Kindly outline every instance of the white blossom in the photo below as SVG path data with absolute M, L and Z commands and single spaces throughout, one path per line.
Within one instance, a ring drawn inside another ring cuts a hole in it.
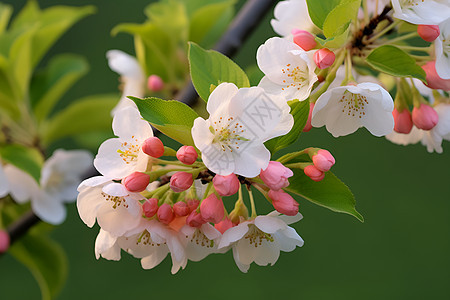
M 306 0 L 289 0 L 287 1 L 280 1 L 276 6 L 274 10 L 274 14 L 275 18 L 271 20 L 271 24 L 275 32 L 284 37 L 290 36 L 293 29 L 298 29 L 307 31 L 312 32 L 316 27 L 311 20 L 308 11 Z
M 203 259 L 210 254 L 219 252 L 217 248 L 222 234 L 210 224 L 207 223 L 198 228 L 191 227 L 187 225 L 183 226 L 180 230 L 180 238 L 185 246 L 186 258 L 192 261 L 199 261 Z
M 257 52 L 257 62 L 260 69 L 265 74 L 258 86 L 263 88 L 267 93 L 284 96 L 287 101 L 295 99 L 302 101 L 309 97 L 314 84 L 318 79 L 315 73 L 316 66 L 313 59 L 313 51 L 306 52 L 294 43 L 281 38 L 275 37 L 267 40 L 264 44 L 260 46 Z
M 10 188 L 9 190 L 9 185 L 6 174 L 5 173 L 2 165 L 0 160 L 0 198 L 2 198 L 9 194 Z
M 192 134 L 195 145 L 202 153 L 202 160 L 210 170 L 220 175 L 228 175 L 233 173 L 247 177 L 256 177 L 262 169 L 266 168 L 270 159 L 270 153 L 264 145 L 264 142 L 272 138 L 288 133 L 293 125 L 293 117 L 289 114 L 290 108 L 284 98 L 266 94 L 262 88 L 256 87 L 238 89 L 233 83 L 221 83 L 211 94 L 206 108 L 210 115 L 207 121 L 200 117 L 195 120 L 192 130 Z
M 392 98 L 388 92 L 379 85 L 372 83 L 362 83 L 355 86 L 351 85 L 338 87 L 329 90 L 320 96 L 314 107 L 312 115 L 312 126 L 319 127 L 326 125 L 327 130 L 335 137 L 351 134 L 361 127 L 366 127 L 374 136 L 382 136 L 392 132 L 394 125 L 394 121 L 392 113 L 394 107 Z
M 440 24 L 439 23 L 440 34 L 435 41 L 436 67 L 436 71 L 441 79 L 450 79 L 450 17 Z M 450 7 L 447 11 L 447 16 L 450 16 Z
M 437 25 L 445 20 L 449 17 L 450 6 L 450 2 L 447 0 L 393 0 L 391 1 L 394 11 L 394 17 L 405 21 L 414 24 L 433 25 Z

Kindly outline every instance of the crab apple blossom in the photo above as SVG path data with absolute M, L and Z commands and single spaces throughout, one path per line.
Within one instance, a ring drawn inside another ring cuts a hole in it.
M 197 160 L 198 156 L 198 155 L 194 147 L 192 146 L 188 146 L 184 145 L 177 151 L 176 156 L 179 161 L 187 165 L 191 165 Z
M 113 236 L 108 232 L 100 228 L 99 234 L 97 236 L 95 243 L 95 255 L 97 260 L 101 257 L 105 258 L 105 259 L 117 261 L 121 259 L 121 248 L 118 242 L 118 238 Z
M 287 1 L 280 1 L 276 6 L 274 10 L 274 17 L 276 18 L 271 20 L 271 24 L 275 32 L 281 36 L 285 37 L 289 36 L 294 29 L 298 29 L 307 31 L 311 32 L 316 28 L 311 19 L 308 12 L 307 4 L 305 0 L 289 0 Z
M 287 187 L 289 184 L 288 178 L 294 175 L 292 171 L 284 166 L 278 161 L 270 161 L 268 167 L 260 172 L 260 176 L 261 180 L 272 190 L 278 190 Z
M 147 81 L 147 86 L 150 91 L 156 92 L 161 91 L 164 87 L 164 83 L 162 79 L 157 75 L 154 74 L 150 76 L 149 77 Z
M 304 170 L 305 175 L 306 175 L 314 181 L 318 182 L 324 179 L 325 175 L 325 173 L 317 168 L 315 165 L 309 165 L 305 167 Z
M 0 198 L 2 198 L 9 194 L 9 186 L 8 182 L 7 177 L 3 169 L 3 167 L 0 162 Z
M 243 222 L 225 231 L 220 241 L 218 249 L 232 246 L 233 256 L 238 267 L 243 272 L 247 272 L 252 262 L 262 266 L 275 264 L 279 257 L 280 251 L 288 252 L 292 251 L 297 247 L 303 246 L 304 242 L 294 229 L 287 225 L 299 221 L 302 217 L 300 213 L 294 216 L 282 216 L 277 212 L 272 212 L 265 216 L 258 216 L 254 219 Z
M 186 259 L 193 261 L 199 261 L 203 259 L 210 254 L 216 253 L 220 252 L 217 249 L 222 233 L 209 223 L 205 223 L 198 227 L 185 226 L 180 229 L 180 240 L 184 246 L 184 250 L 186 254 Z
M 315 52 L 313 58 L 314 56 L 314 61 L 318 68 L 321 69 L 325 69 L 329 67 L 334 64 L 335 58 L 335 53 L 326 48 L 322 48 Z
M 432 61 L 428 62 L 424 65 L 422 67 L 426 74 L 427 86 L 432 89 L 441 89 L 446 91 L 450 91 L 450 79 L 442 79 L 438 74 L 436 70 L 436 63 L 435 61 Z
M 149 156 L 142 151 L 141 147 L 146 139 L 153 136 L 153 132 L 151 127 L 148 122 L 142 119 L 138 110 L 132 107 L 127 107 L 115 113 L 112 125 L 114 133 L 117 137 L 109 139 L 102 143 L 99 148 L 98 153 L 94 160 L 94 166 L 102 175 L 112 179 L 119 180 L 129 175 L 134 172 L 146 172 L 149 161 Z
M 314 71 L 316 68 L 313 57 L 313 51 L 306 52 L 294 43 L 278 37 L 274 37 L 269 39 L 262 45 L 258 48 L 257 55 L 257 63 L 259 68 L 265 75 L 261 80 L 258 86 L 263 88 L 267 93 L 284 96 L 287 100 L 292 100 L 296 99 L 303 102 L 310 95 L 313 85 L 318 79 Z
M 365 126 L 374 136 L 382 136 L 392 132 L 394 125 L 394 121 L 392 113 L 394 107 L 392 98 L 389 93 L 378 84 L 365 82 L 357 85 L 352 85 L 337 87 L 327 91 L 319 97 L 314 107 L 311 124 L 315 127 L 320 127 L 326 125 L 326 129 L 335 137 L 351 134 L 359 128 Z
M 178 193 L 184 191 L 188 189 L 192 186 L 193 182 L 193 175 L 190 173 L 180 171 L 171 176 L 170 181 L 170 187 L 173 191 Z
M 419 107 L 414 107 L 413 109 L 412 116 L 412 120 L 415 126 L 420 129 L 425 130 L 431 130 L 438 123 L 439 119 L 439 117 L 436 111 L 429 105 L 422 103 L 421 103 Z
M 431 153 L 434 152 L 443 153 L 442 142 L 444 140 L 450 141 L 450 104 L 444 103 L 440 103 L 433 107 L 438 116 L 439 122 L 431 130 L 423 132 L 423 136 L 421 141 L 423 145 L 427 147 L 427 151 Z
M 396 144 L 405 146 L 411 144 L 415 144 L 419 142 L 423 137 L 425 131 L 421 130 L 414 126 L 412 126 L 412 128 L 410 132 L 406 134 L 396 132 L 396 131 L 391 132 L 390 134 L 386 135 L 386 139 L 387 139 L 393 143 Z
M 434 0 L 393 0 L 391 1 L 394 12 L 393 16 L 397 18 L 413 24 L 437 25 L 447 19 L 449 16 L 450 3 L 448 1 Z
M 231 174 L 226 176 L 218 175 L 214 176 L 213 180 L 213 184 L 215 189 L 220 196 L 230 196 L 235 194 L 239 191 L 240 184 L 239 180 L 235 174 Z
M 428 42 L 432 42 L 433 41 L 438 37 L 440 33 L 439 26 L 437 25 L 418 25 L 417 30 L 418 33 L 420 37 L 424 40 Z
M 126 96 L 132 96 L 142 98 L 145 94 L 145 84 L 146 80 L 144 72 L 135 57 L 134 57 L 119 50 L 109 50 L 106 54 L 109 66 L 112 70 L 120 75 L 123 86 L 122 87 L 122 95 L 119 102 L 111 112 L 113 116 L 122 109 L 129 106 L 136 108 L 135 103 Z
M 259 175 L 261 169 L 266 169 L 270 159 L 270 151 L 264 146 L 264 142 L 272 138 L 288 133 L 293 125 L 293 116 L 289 113 L 290 108 L 285 99 L 265 93 L 263 89 L 258 87 L 244 88 L 238 89 L 233 83 L 222 83 L 214 89 L 209 98 L 207 105 L 207 110 L 210 114 L 207 121 L 200 117 L 194 120 L 194 125 L 192 129 L 192 135 L 195 145 L 202 153 L 202 159 L 207 168 L 218 175 L 228 175 L 232 173 L 246 177 L 254 177 Z
M 450 18 L 448 13 L 450 8 L 450 4 L 448 4 L 449 8 L 448 8 L 446 13 L 448 18 L 439 25 L 440 33 L 438 37 L 435 41 L 436 71 L 440 78 L 448 80 L 450 79 Z
M 412 117 L 410 112 L 409 109 L 404 109 L 400 112 L 395 108 L 394 107 L 393 114 L 395 124 L 394 127 L 394 131 L 398 133 L 407 134 L 411 132 L 413 126 Z
M 219 198 L 213 193 L 203 200 L 200 205 L 200 212 L 202 217 L 205 221 L 215 223 L 219 223 L 224 217 L 224 209 L 225 209 L 221 198 Z
M 303 30 L 294 29 L 293 31 L 292 29 L 293 38 L 293 42 L 299 46 L 301 48 L 306 51 L 312 50 L 316 47 L 317 43 L 314 36 L 310 32 Z
M 312 160 L 315 167 L 321 171 L 324 172 L 328 172 L 335 163 L 335 159 L 332 154 L 328 151 L 323 149 L 319 149 L 316 154 L 312 156 Z
M 299 204 L 292 197 L 292 196 L 285 192 L 281 190 L 277 191 L 273 190 L 270 190 L 268 194 L 269 198 L 272 200 L 272 204 L 276 210 L 280 213 L 290 216 L 295 216 L 298 212 L 298 208 Z

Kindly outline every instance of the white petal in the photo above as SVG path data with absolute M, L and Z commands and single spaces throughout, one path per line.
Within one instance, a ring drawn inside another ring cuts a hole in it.
M 415 144 L 419 142 L 423 137 L 424 131 L 417 128 L 417 127 L 414 126 L 409 134 L 406 134 L 398 133 L 394 131 L 387 135 L 386 134 L 386 139 L 387 139 L 393 143 L 405 146 L 411 144 Z
M 130 174 L 134 171 L 135 164 L 132 163 L 128 164 L 125 162 L 117 151 L 122 148 L 122 142 L 117 138 L 113 138 L 107 140 L 101 144 L 99 148 L 98 153 L 94 160 L 94 165 L 97 170 L 103 175 L 109 178 L 118 180 L 123 178 Z
M 312 31 L 315 27 L 310 18 L 308 12 L 307 6 L 305 0 L 292 0 L 288 1 L 280 1 L 276 6 L 274 10 L 274 14 L 275 18 L 271 20 L 271 24 L 275 32 L 284 37 L 290 35 L 293 29 L 300 29 L 308 31 Z
M 262 144 L 255 144 L 244 149 L 240 152 L 235 154 L 235 168 L 234 173 L 246 177 L 251 178 L 255 177 L 259 175 L 262 169 L 266 169 L 269 163 L 271 154 L 269 150 Z
M 275 217 L 267 216 L 259 216 L 255 218 L 255 224 L 258 228 L 264 232 L 272 234 L 279 230 L 283 230 L 288 227 L 287 226 L 285 222 L 279 218 Z
M 29 201 L 33 195 L 38 193 L 40 189 L 37 182 L 27 173 L 16 167 L 12 165 L 6 165 L 4 169 L 5 174 L 8 180 L 10 193 L 14 200 L 18 203 L 24 203 Z
M 287 228 L 279 232 L 274 234 L 277 241 L 279 245 L 281 251 L 287 252 L 291 252 L 292 251 L 298 246 L 298 247 L 302 247 L 304 243 L 303 239 L 300 237 L 294 229 L 288 226 Z
M 97 222 L 101 228 L 107 231 L 112 235 L 117 237 L 124 235 L 128 231 L 139 225 L 140 218 L 132 215 L 123 205 L 119 205 L 115 208 L 113 208 L 113 204 L 108 201 L 99 207 L 97 214 Z
M 229 102 L 234 96 L 238 91 L 238 89 L 236 85 L 232 83 L 222 83 L 218 85 L 210 95 L 207 105 L 207 110 L 210 114 L 214 114 L 220 110 L 227 109 Z
M 243 222 L 245 223 L 241 223 L 238 225 L 229 229 L 223 234 L 219 244 L 218 249 L 220 249 L 229 246 L 230 244 L 235 242 L 243 238 L 248 231 L 249 230 L 248 225 L 251 223 L 247 222 Z
M 143 120 L 138 110 L 132 107 L 126 107 L 115 114 L 113 121 L 113 128 L 114 134 L 123 140 L 136 140 L 143 142 L 147 138 L 153 136 L 153 132 L 150 125 L 147 121 Z
M 117 238 L 113 237 L 107 232 L 102 229 L 101 228 L 95 242 L 95 255 L 98 260 L 102 255 L 105 259 L 118 261 L 121 258 L 120 247 L 116 244 Z
M 240 260 L 239 256 L 239 252 L 238 252 L 236 247 L 233 247 L 232 251 L 233 253 L 233 257 L 235 261 L 236 264 L 241 272 L 246 273 L 248 272 L 250 265 L 251 264 L 243 264 Z
M 112 183 L 106 184 L 102 189 L 103 192 L 107 194 L 112 196 L 116 196 L 121 197 L 128 196 L 129 193 L 123 185 L 119 183 L 113 182 Z
M 59 225 L 65 220 L 66 216 L 66 209 L 64 205 L 59 198 L 54 198 L 50 195 L 42 191 L 35 193 L 32 197 L 31 206 L 34 213 L 42 220 L 48 223 L 55 225 Z
M 92 227 L 95 223 L 97 212 L 101 205 L 105 204 L 105 199 L 102 195 L 101 187 L 92 187 L 86 186 L 81 188 L 77 200 L 77 207 L 79 215 L 82 220 L 88 227 Z
M 0 164 L 0 198 L 2 198 L 9 194 L 9 186 L 8 181 L 6 175 L 3 170 L 1 163 Z
M 132 56 L 122 51 L 118 50 L 109 50 L 106 54 L 108 61 L 109 67 L 114 71 L 118 73 L 123 76 L 138 78 L 144 77 L 142 70 L 137 60 Z
M 152 252 L 152 254 L 148 256 L 141 259 L 141 264 L 144 270 L 145 269 L 151 269 L 155 267 L 161 263 L 167 255 L 168 254 L 168 250 L 162 249 L 156 249 L 156 250 Z
M 209 119 L 207 120 L 202 119 L 204 118 L 199 117 L 194 120 L 194 123 L 191 132 L 194 142 L 195 146 L 202 151 L 207 147 L 211 145 L 214 136 L 210 131 L 210 127 L 211 125 Z

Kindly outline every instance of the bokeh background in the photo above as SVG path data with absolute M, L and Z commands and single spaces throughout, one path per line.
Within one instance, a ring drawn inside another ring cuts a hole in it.
M 365 224 L 350 216 L 332 212 L 303 200 L 299 200 L 304 219 L 293 226 L 305 241 L 305 245 L 290 253 L 282 253 L 275 266 L 263 267 L 252 265 L 248 274 L 241 273 L 235 265 L 231 254 L 213 255 L 198 263 L 189 262 L 187 268 L 174 275 L 170 274 L 170 258 L 152 270 L 143 270 L 138 260 L 124 253 L 121 262 L 95 260 L 94 243 L 98 228 L 89 229 L 79 218 L 74 204 L 70 204 L 67 222 L 52 231 L 51 236 L 61 243 L 67 253 L 69 261 L 68 281 L 57 299 L 95 299 L 170 298 L 257 299 L 430 299 L 450 299 L 450 143 L 444 141 L 444 154 L 429 154 L 422 145 L 404 147 L 392 144 L 384 138 L 374 138 L 364 128 L 352 135 L 335 139 L 322 127 L 302 135 L 299 141 L 288 150 L 301 149 L 310 146 L 322 147 L 331 151 L 337 160 L 333 172 L 350 186 L 357 199 L 357 209 L 365 216 Z M 59 4 L 80 6 L 90 4 L 97 6 L 98 12 L 75 25 L 50 51 L 50 55 L 69 52 L 85 55 L 92 69 L 66 96 L 65 105 L 72 100 L 87 95 L 117 91 L 118 76 L 108 68 L 105 53 L 108 49 L 120 49 L 133 54 L 133 41 L 131 36 L 122 34 L 112 38 L 109 31 L 120 22 L 144 22 L 143 8 L 151 1 L 135 0 L 39 0 L 41 7 Z M 8 254 L 0 258 L 0 299 L 40 299 L 40 291 L 30 272 Z M 269 24 L 272 12 L 264 20 L 234 60 L 243 67 L 255 64 L 256 47 L 275 34 Z M 26 0 L 9 0 L 4 2 L 14 5 L 16 13 L 25 4 Z

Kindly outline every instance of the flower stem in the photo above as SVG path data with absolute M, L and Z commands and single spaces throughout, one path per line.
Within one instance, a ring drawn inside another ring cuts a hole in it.
M 251 188 L 250 186 L 247 190 L 249 195 L 251 205 L 252 215 L 251 213 L 251 218 L 253 219 L 257 217 L 256 208 L 254 200 L 253 194 L 251 190 Z
M 403 35 L 399 37 L 389 40 L 382 44 L 383 45 L 393 44 L 398 42 L 401 41 L 409 39 L 418 35 L 416 31 L 415 31 L 408 34 Z
M 289 161 L 301 155 L 309 153 L 309 151 L 313 148 L 307 148 L 305 149 L 297 152 L 291 153 L 289 153 L 283 156 L 276 160 L 279 162 L 283 164 L 284 164 Z
M 387 26 L 382 30 L 378 33 L 376 34 L 366 41 L 366 44 L 368 44 L 372 43 L 387 33 L 391 30 L 401 22 L 401 20 L 397 20 Z

